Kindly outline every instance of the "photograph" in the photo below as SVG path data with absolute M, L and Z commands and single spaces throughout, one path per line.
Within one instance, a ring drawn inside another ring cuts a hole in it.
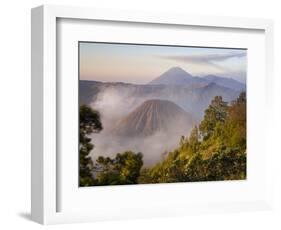
M 123 185 L 220 181 L 247 180 L 247 54 L 247 48 L 188 46 L 149 44 L 117 43 L 86 41 L 78 41 L 78 55 L 79 103 L 77 107 L 79 115 L 79 127 L 78 131 L 79 139 L 78 149 L 79 161 L 79 187 Z

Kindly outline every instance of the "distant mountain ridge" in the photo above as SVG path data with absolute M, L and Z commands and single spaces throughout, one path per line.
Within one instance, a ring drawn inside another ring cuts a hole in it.
M 246 85 L 236 80 L 230 78 L 215 76 L 217 75 L 207 75 L 203 77 L 199 77 L 193 76 L 189 73 L 179 67 L 172 67 L 158 77 L 148 83 L 148 84 L 153 85 L 189 85 L 190 87 L 195 86 L 204 86 L 211 83 L 216 83 L 217 85 L 225 87 L 236 90 L 244 90 L 246 89 Z
M 160 84 L 169 85 L 178 85 L 189 84 L 193 85 L 203 83 L 207 83 L 204 79 L 197 77 L 192 76 L 192 75 L 181 68 L 179 67 L 173 67 L 171 68 L 147 84 L 156 85 L 162 85 Z
M 158 132 L 167 132 L 171 133 L 175 132 L 180 133 L 188 133 L 192 127 L 196 123 L 191 114 L 190 114 L 185 111 L 173 102 L 166 100 L 152 99 L 144 102 L 134 110 L 126 116 L 115 126 L 111 132 L 111 134 L 123 136 L 137 137 L 142 136 L 149 136 L 154 134 Z
M 236 90 L 246 90 L 246 86 L 245 84 L 234 79 L 230 78 L 219 77 L 215 75 L 206 75 L 208 76 L 204 76 L 203 79 L 221 86 L 229 88 Z
M 93 104 L 97 101 L 104 100 L 105 95 L 113 95 L 114 98 L 122 98 L 121 103 L 125 102 L 127 107 L 132 109 L 127 109 L 130 111 L 145 101 L 151 99 L 169 100 L 175 103 L 186 111 L 190 113 L 195 117 L 199 119 L 203 117 L 204 111 L 211 101 L 216 96 L 222 96 L 225 101 L 229 102 L 238 97 L 240 91 L 217 85 L 216 83 L 211 83 L 201 86 L 195 86 L 191 87 L 187 85 L 139 85 L 124 83 L 109 83 L 85 81 L 80 81 L 79 86 L 79 102 L 82 104 Z
M 246 85 L 233 79 L 220 77 L 213 75 L 208 75 L 204 77 L 195 77 L 185 71 L 179 67 L 173 67 L 148 84 L 142 85 L 133 84 L 129 83 L 117 82 L 79 81 L 79 103 L 86 104 L 95 104 L 98 100 L 107 103 L 112 100 L 120 102 L 119 111 L 124 111 L 120 109 L 126 107 L 126 111 L 129 112 L 145 101 L 152 99 L 167 100 L 173 102 L 197 119 L 202 119 L 203 117 L 204 111 L 215 96 L 222 96 L 224 101 L 229 102 L 237 98 L 241 91 L 246 91 Z

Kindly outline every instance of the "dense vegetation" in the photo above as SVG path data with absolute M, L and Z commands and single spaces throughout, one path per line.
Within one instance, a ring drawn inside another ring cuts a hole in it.
M 130 151 L 127 151 L 123 153 L 118 153 L 114 159 L 107 157 L 106 158 L 99 156 L 96 162 L 94 169 L 95 176 L 97 185 L 107 185 L 130 184 L 136 184 L 140 175 L 140 171 L 143 164 L 141 152 L 136 154 Z
M 100 121 L 100 116 L 98 112 L 93 110 L 87 106 L 86 105 L 82 105 L 81 107 L 80 105 L 79 118 L 79 173 L 79 185 L 82 186 L 90 186 L 95 185 L 95 182 L 92 173 L 93 167 L 93 163 L 91 158 L 89 155 L 90 151 L 94 148 L 93 144 L 91 144 L 91 140 L 88 136 L 92 133 L 96 133 L 102 130 L 102 125 Z
M 199 126 L 195 126 L 188 137 L 182 136 L 179 142 L 179 147 L 167 154 L 166 159 L 150 168 L 142 168 L 142 154 L 129 151 L 122 153 L 118 153 L 114 159 L 109 158 L 99 157 L 94 164 L 88 156 L 90 151 L 93 147 L 90 143 L 88 136 L 91 132 L 99 131 L 102 127 L 99 118 L 98 113 L 88 108 L 92 113 L 87 120 L 92 122 L 85 126 L 85 119 L 82 118 L 85 114 L 86 107 L 80 112 L 80 186 L 99 185 L 134 184 L 139 183 L 162 183 L 181 182 L 204 181 L 227 180 L 237 180 L 246 178 L 246 95 L 243 91 L 238 98 L 229 104 L 223 101 L 222 97 L 216 96 L 205 111 L 205 115 Z M 81 121 L 84 123 L 81 130 Z
M 100 132 L 102 129 L 102 125 L 100 120 L 100 116 L 98 112 L 85 105 L 81 105 L 79 114 L 80 118 L 79 149 L 79 185 L 82 186 L 107 185 L 128 184 L 136 184 L 139 176 L 140 176 L 140 171 L 143 164 L 142 157 L 143 157 L 141 153 L 136 154 L 130 151 L 127 151 L 123 153 L 118 153 L 114 159 L 106 157 L 99 156 L 95 163 L 94 163 L 89 155 L 90 151 L 95 147 L 91 142 L 90 134 Z

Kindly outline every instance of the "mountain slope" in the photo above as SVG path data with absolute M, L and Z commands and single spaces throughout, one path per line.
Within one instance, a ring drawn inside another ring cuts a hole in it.
M 194 124 L 194 120 L 190 114 L 186 112 L 176 104 L 170 101 L 164 100 L 152 99 L 144 102 L 139 106 L 120 121 L 112 130 L 112 134 L 116 135 L 127 136 L 148 136 L 154 134 L 158 132 L 179 133 L 188 133 L 191 128 Z
M 181 85 L 192 84 L 190 85 L 196 84 L 208 82 L 203 79 L 198 77 L 194 77 L 190 74 L 181 68 L 179 67 L 173 67 L 168 70 L 155 79 L 148 83 L 148 84 L 153 85 Z
M 189 73 L 179 67 L 173 67 L 168 70 L 147 84 L 152 85 L 161 85 L 180 86 L 197 87 L 201 87 L 206 86 L 206 85 L 211 83 L 215 83 L 220 86 L 229 88 L 235 90 L 240 90 L 238 91 L 246 90 L 246 85 L 234 79 L 225 77 L 222 77 L 214 75 L 207 75 L 203 77 L 199 77 L 193 76 Z
M 203 78 L 211 83 L 216 83 L 217 85 L 225 87 L 236 90 L 244 90 L 246 89 L 246 85 L 238 81 L 231 78 L 220 77 L 213 75 L 208 75 L 203 77 Z

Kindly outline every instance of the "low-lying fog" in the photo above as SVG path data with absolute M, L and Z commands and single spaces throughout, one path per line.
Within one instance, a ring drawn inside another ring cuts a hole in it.
M 179 142 L 180 136 L 171 136 L 164 133 L 157 133 L 151 136 L 145 137 L 136 138 L 112 136 L 102 133 L 92 135 L 92 141 L 95 146 L 94 150 L 90 153 L 94 161 L 99 155 L 112 157 L 116 155 L 116 153 L 121 153 L 127 150 L 130 150 L 136 153 L 141 151 L 143 154 L 143 160 L 145 166 L 149 166 L 154 164 L 158 162 L 159 160 L 164 159 L 166 153 L 177 147 Z
M 126 92 L 119 92 L 111 88 L 99 93 L 95 101 L 91 102 L 91 107 L 99 112 L 101 116 L 101 120 L 103 127 L 103 129 L 99 134 L 91 134 L 92 142 L 95 146 L 91 153 L 91 157 L 95 160 L 98 156 L 105 156 L 114 157 L 117 153 L 121 153 L 125 151 L 130 150 L 136 153 L 141 151 L 143 154 L 144 165 L 147 166 L 153 165 L 164 158 L 166 153 L 172 150 L 178 146 L 181 135 L 187 135 L 190 133 L 180 133 L 158 132 L 150 136 L 142 137 L 134 137 L 116 136 L 112 135 L 110 131 L 118 122 L 146 100 L 152 98 L 139 98 L 127 97 Z M 178 127 L 180 131 L 182 127 Z

